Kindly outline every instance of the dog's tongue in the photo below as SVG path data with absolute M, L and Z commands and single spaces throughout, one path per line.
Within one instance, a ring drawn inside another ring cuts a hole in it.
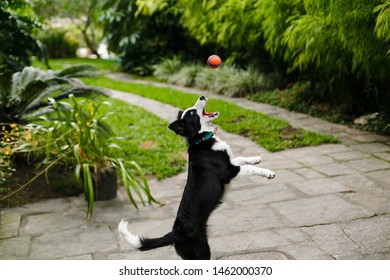
M 209 113 L 204 110 L 203 111 L 203 116 L 205 116 L 210 117 L 210 118 L 215 116 L 218 115 L 218 112 L 213 112 Z

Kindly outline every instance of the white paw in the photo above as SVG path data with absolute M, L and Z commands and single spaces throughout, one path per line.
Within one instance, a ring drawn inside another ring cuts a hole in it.
M 270 171 L 266 173 L 266 178 L 271 179 L 273 179 L 275 177 L 275 173 L 271 171 Z
M 253 164 L 259 164 L 262 160 L 261 156 L 256 156 L 255 158 L 254 156 L 254 160 Z

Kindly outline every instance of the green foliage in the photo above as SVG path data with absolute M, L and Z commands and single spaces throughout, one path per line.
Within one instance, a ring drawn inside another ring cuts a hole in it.
M 109 136 L 111 142 L 119 144 L 121 149 L 111 149 L 112 157 L 123 160 L 128 171 L 136 168 L 128 164 L 133 161 L 138 163 L 147 176 L 152 176 L 158 179 L 169 177 L 177 174 L 185 169 L 186 161 L 185 145 L 184 141 L 169 131 L 167 122 L 160 119 L 156 116 L 145 110 L 122 101 L 105 97 L 98 97 L 95 104 L 104 103 L 99 109 L 96 116 L 97 120 L 106 115 L 105 123 L 110 125 L 111 130 L 115 132 L 115 137 Z M 53 191 L 60 188 L 61 194 L 65 193 L 69 195 L 78 194 L 84 190 L 76 183 L 74 178 L 67 178 L 64 174 L 59 181 L 55 172 L 59 167 L 55 164 L 36 170 L 38 176 L 30 175 L 37 178 L 29 177 L 29 183 L 21 185 L 17 182 L 12 182 L 14 167 L 12 160 L 15 156 L 27 142 L 31 143 L 31 136 L 38 137 L 24 126 L 12 124 L 10 125 L 0 125 L 0 138 L 1 142 L 0 155 L 0 174 L 4 175 L 1 179 L 9 179 L 4 186 L 0 183 L 0 204 L 9 205 L 14 205 L 24 199 L 26 193 L 31 197 L 35 194 L 42 195 L 40 181 L 46 181 L 46 176 Z M 36 141 L 35 146 L 45 153 L 43 141 L 48 141 L 47 134 L 42 131 L 43 140 Z M 71 167 L 63 168 L 70 172 L 75 169 L 73 164 L 73 170 Z M 119 175 L 118 180 L 124 180 Z M 12 196 L 12 192 L 19 195 Z M 52 117 L 51 122 L 56 122 Z M 114 110 L 115 114 L 109 114 Z M 50 159 L 55 160 L 54 155 Z M 26 175 L 23 170 L 21 174 Z M 37 187 L 35 192 L 33 186 Z M 108 102 L 113 106 L 108 106 Z M 26 189 L 22 192 L 17 191 Z
M 292 63 L 292 68 L 298 68 L 316 83 L 323 85 L 325 92 L 335 104 L 346 104 L 350 113 L 360 114 L 367 110 L 388 110 L 383 105 L 387 102 L 388 86 L 390 72 L 390 62 L 386 54 L 389 45 L 376 37 L 374 32 L 375 26 L 375 19 L 374 8 L 382 1 L 371 1 L 355 0 L 346 5 L 344 1 L 320 2 L 305 0 L 305 13 L 295 17 L 290 26 L 284 33 L 288 49 L 286 53 L 287 57 Z
M 317 0 L 250 0 L 246 1 L 232 0 L 199 1 L 191 0 L 179 1 L 177 5 L 181 13 L 183 24 L 200 43 L 216 43 L 223 47 L 228 55 L 227 62 L 233 60 L 239 63 L 243 59 L 263 71 L 267 68 L 260 65 L 268 64 L 268 68 L 284 75 L 284 83 L 299 80 L 310 80 L 313 94 L 319 99 L 325 99 L 329 102 L 338 105 L 344 104 L 348 113 L 359 114 L 367 111 L 382 110 L 390 117 L 389 79 L 390 75 L 389 48 L 389 0 L 379 0 L 369 1 L 363 0 L 337 1 Z
M 312 70 L 312 66 L 325 69 L 335 67 L 329 72 L 338 71 L 335 75 L 349 71 L 353 73 L 368 75 L 369 67 L 378 67 L 369 63 L 370 54 L 383 61 L 383 43 L 377 39 L 373 32 L 375 24 L 374 12 L 379 12 L 376 29 L 379 38 L 385 37 L 388 20 L 387 18 L 389 2 L 377 0 L 367 4 L 365 0 L 352 0 L 347 6 L 344 1 L 292 0 L 250 0 L 246 1 L 230 0 L 206 1 L 185 0 L 179 1 L 177 5 L 181 11 L 183 24 L 200 43 L 212 42 L 217 43 L 229 51 L 229 58 L 242 56 L 246 57 L 248 48 L 250 54 L 255 54 L 257 49 L 262 48 L 258 43 L 263 43 L 266 49 L 275 59 L 282 58 L 288 63 L 289 69 L 307 69 Z M 254 61 L 260 58 L 248 56 Z
M 40 28 L 40 24 L 33 12 L 28 1 L 22 0 L 7 1 L 1 1 L 0 6 L 0 66 L 4 65 L 12 71 L 15 72 L 21 70 L 25 65 L 30 65 L 29 56 L 33 54 L 43 57 L 43 51 L 38 41 L 34 37 L 35 32 Z
M 114 99 L 108 99 L 114 108 L 117 115 L 112 115 L 108 117 L 106 122 L 109 123 L 116 136 L 123 138 L 120 150 L 114 150 L 116 157 L 132 160 L 138 162 L 146 174 L 161 179 L 175 175 L 185 169 L 186 161 L 187 157 L 185 151 L 186 147 L 184 141 L 178 137 L 168 129 L 169 123 L 160 119 L 155 115 L 139 107 L 130 105 L 126 102 Z M 100 108 L 100 114 L 106 114 L 110 112 L 110 108 L 106 106 Z M 99 82 L 100 79 L 92 79 L 91 81 Z
M 106 0 L 103 10 L 104 12 L 102 16 L 104 32 L 110 49 L 121 56 L 123 69 L 141 75 L 149 75 L 152 71 L 152 66 L 161 60 L 162 57 L 171 57 L 175 55 L 180 55 L 183 57 L 191 57 L 198 55 L 204 51 L 195 40 L 188 36 L 185 30 L 179 25 L 179 17 L 174 8 L 174 1 L 169 0 L 167 1 L 157 0 L 153 1 L 127 0 Z
M 121 158 L 116 157 L 114 150 L 122 148 L 118 144 L 120 139 L 111 136 L 112 129 L 104 122 L 109 116 L 115 114 L 111 110 L 104 114 L 98 114 L 100 107 L 105 106 L 111 107 L 111 104 L 105 101 L 100 103 L 94 104 L 85 100 L 77 100 L 73 95 L 69 95 L 68 102 L 62 101 L 58 102 L 54 99 L 50 99 L 50 105 L 53 109 L 54 119 L 45 117 L 42 118 L 44 124 L 36 125 L 30 125 L 33 136 L 30 146 L 25 148 L 28 151 L 43 153 L 45 157 L 43 164 L 48 167 L 54 163 L 72 167 L 74 168 L 76 178 L 82 182 L 84 191 L 88 205 L 87 218 L 91 218 L 93 213 L 94 197 L 94 188 L 99 175 L 113 168 L 117 174 L 126 190 L 129 199 L 134 207 L 139 208 L 133 197 L 138 197 L 143 206 L 146 202 L 143 196 L 146 196 L 148 203 L 158 203 L 152 196 L 145 176 L 142 170 L 136 162 L 132 161 L 127 161 Z
M 115 60 L 100 59 L 80 58 L 68 58 L 64 59 L 51 59 L 49 64 L 50 64 L 51 69 L 58 70 L 64 69 L 68 67 L 75 66 L 84 65 L 100 70 L 98 71 L 103 71 L 116 72 L 121 71 L 120 65 L 119 61 Z M 36 61 L 33 60 L 34 66 L 40 68 L 45 68 L 45 66 Z
M 172 75 L 172 74 L 177 72 L 181 69 L 182 65 L 182 63 L 179 57 L 177 56 L 172 57 L 174 58 L 163 58 L 159 64 L 152 65 L 154 70 L 153 72 L 156 77 L 162 80 L 163 80 L 167 81 Z
M 44 32 L 40 37 L 40 41 L 45 45 L 45 48 L 48 54 L 49 58 L 69 58 L 76 57 L 76 53 L 78 46 L 77 42 L 73 39 L 67 35 L 67 31 L 59 29 L 49 29 Z
M 7 181 L 12 175 L 15 170 L 12 164 L 12 160 L 15 154 L 15 150 L 24 145 L 26 140 L 29 136 L 24 129 L 20 128 L 17 124 L 8 124 L 0 123 L 0 194 L 7 190 L 3 187 Z
M 172 72 L 168 79 L 167 80 L 169 83 L 190 87 L 196 86 L 196 79 L 198 75 L 203 69 L 204 66 L 202 66 L 198 64 L 193 64 L 195 65 L 187 65 L 183 66 L 176 71 Z M 156 75 L 157 77 L 161 79 L 161 77 Z
M 85 45 L 99 58 L 98 47 L 102 40 L 103 35 L 101 31 L 101 27 L 99 19 L 101 13 L 104 0 L 69 0 L 65 1 L 49 0 L 34 0 L 34 11 L 39 15 L 46 20 L 49 20 L 55 18 L 63 18 L 70 19 L 72 23 L 71 26 L 77 28 L 77 36 L 83 39 Z
M 73 77 L 82 77 L 95 75 L 95 69 L 90 66 L 75 66 L 62 70 L 53 71 L 51 70 L 46 71 L 31 67 L 25 67 L 22 71 L 14 73 L 9 87 L 5 88 L 0 91 L 0 111 L 2 112 L 0 118 L 0 123 L 24 123 L 43 114 L 51 113 L 53 110 L 48 98 L 52 98 L 57 101 L 67 98 L 70 93 L 76 96 L 89 96 L 103 93 L 97 89 L 85 86 Z
M 341 123 L 362 130 L 384 135 L 389 135 L 390 129 L 388 120 L 383 113 L 366 114 L 371 117 L 369 117 L 366 124 L 355 124 L 354 121 L 356 117 L 345 114 L 345 108 L 341 105 L 337 106 L 325 101 L 321 102 L 314 99 L 310 90 L 310 82 L 303 83 L 299 82 L 294 84 L 290 87 L 281 90 L 277 89 L 270 91 L 262 91 L 250 96 L 249 99 L 252 101 L 269 104 L 284 108 L 293 111 L 304 113 L 316 117 L 327 120 L 334 123 Z
M 216 99 L 210 99 L 208 105 L 211 110 L 218 110 L 221 114 L 216 123 L 223 129 L 231 133 L 241 134 L 250 138 L 269 151 L 277 151 L 295 147 L 311 145 L 318 145 L 322 143 L 336 143 L 337 139 L 333 137 L 302 130 L 295 130 L 285 121 L 279 120 L 257 112 L 251 111 L 225 101 Z M 106 77 L 102 77 L 98 79 L 85 80 L 86 83 L 113 89 L 129 92 L 153 99 L 184 109 L 192 106 L 194 102 L 199 96 L 196 94 L 191 94 L 169 88 L 162 88 L 146 85 L 132 83 L 128 83 L 110 79 Z M 296 132 L 290 135 L 292 137 L 286 137 L 286 131 L 292 130 Z
M 159 79 L 167 82 L 184 86 L 196 87 L 202 89 L 206 89 L 214 92 L 220 94 L 233 97 L 242 97 L 247 96 L 259 91 L 272 88 L 275 83 L 271 77 L 261 73 L 252 66 L 245 70 L 232 66 L 223 66 L 220 68 L 215 70 L 199 64 L 188 64 L 182 67 L 178 58 L 174 58 L 172 59 L 166 59 L 160 64 L 154 66 L 154 75 Z
M 209 49 L 217 53 L 224 58 L 224 63 L 230 64 L 232 63 L 246 67 L 252 64 L 263 71 L 272 72 L 275 68 L 271 64 L 271 58 L 264 46 L 264 36 L 260 26 L 264 19 L 263 14 L 263 10 L 256 5 L 263 1 L 251 0 L 242 1 L 236 0 L 215 0 L 211 1 L 183 0 L 177 1 L 177 7 L 181 15 L 181 21 L 184 27 L 189 31 L 190 35 L 195 37 L 201 45 L 210 46 Z
M 374 13 L 378 13 L 378 15 L 376 19 L 375 32 L 378 38 L 388 42 L 390 41 L 390 24 L 389 26 L 390 20 L 390 0 L 382 1 L 382 2 L 383 3 L 375 7 L 374 12 Z M 388 50 L 387 54 L 389 54 L 390 50 L 390 48 L 388 48 Z

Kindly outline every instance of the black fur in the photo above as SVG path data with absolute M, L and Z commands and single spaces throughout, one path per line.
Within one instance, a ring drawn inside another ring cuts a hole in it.
M 127 228 L 127 222 L 122 220 L 118 225 L 118 229 L 132 246 L 143 251 L 170 245 L 174 245 L 177 253 L 184 259 L 210 259 L 210 249 L 207 236 L 207 222 L 211 213 L 221 202 L 225 189 L 225 185 L 238 175 L 258 175 L 272 180 L 276 174 L 270 170 L 253 166 L 261 161 L 261 156 L 247 158 L 243 157 L 230 158 L 230 147 L 213 135 L 215 128 L 210 123 L 219 116 L 219 112 L 207 113 L 204 109 L 208 100 L 202 95 L 194 106 L 184 111 L 180 111 L 176 120 L 170 124 L 169 128 L 186 139 L 188 147 L 189 163 L 187 180 L 172 231 L 160 238 L 141 238 L 130 233 Z
M 150 239 L 146 238 L 141 240 L 141 246 L 140 250 L 148 250 L 173 244 L 178 254 L 184 259 L 210 259 L 210 249 L 207 236 L 207 222 L 210 215 L 215 208 L 221 203 L 221 199 L 224 193 L 226 184 L 239 173 L 241 167 L 232 165 L 228 154 L 224 151 L 216 151 L 211 149 L 216 140 L 212 137 L 197 144 L 193 144 L 204 137 L 206 133 L 198 133 L 201 127 L 200 118 L 195 110 L 188 110 L 182 118 L 183 112 L 179 112 L 178 119 L 169 125 L 169 128 L 179 135 L 186 137 L 188 145 L 189 164 L 187 182 L 182 197 L 172 231 L 161 238 Z
M 189 147 L 188 151 L 189 157 L 189 164 L 187 181 L 174 225 L 173 230 L 176 239 L 174 244 L 177 252 L 183 259 L 210 259 L 210 250 L 207 238 L 207 222 L 211 213 L 217 206 L 220 202 L 225 190 L 224 186 L 239 173 L 240 167 L 232 165 L 226 152 L 222 151 L 214 151 L 210 148 L 215 141 L 212 137 L 210 140 Z

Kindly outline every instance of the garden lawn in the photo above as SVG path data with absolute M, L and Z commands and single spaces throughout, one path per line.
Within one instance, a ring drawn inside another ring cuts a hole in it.
M 168 127 L 169 123 L 161 119 L 149 112 L 141 108 L 117 99 L 97 97 L 96 101 L 107 101 L 112 104 L 112 108 L 105 106 L 101 106 L 99 110 L 102 115 L 112 110 L 117 114 L 111 115 L 106 121 L 112 129 L 116 137 L 124 139 L 117 142 L 121 149 L 117 151 L 117 156 L 128 160 L 137 162 L 142 168 L 146 175 L 151 175 L 159 179 L 170 177 L 184 170 L 186 162 L 186 150 L 185 141 L 181 138 L 176 136 Z M 63 69 L 68 67 L 82 64 L 94 66 L 101 71 L 114 72 L 119 70 L 120 66 L 117 61 L 111 60 L 72 58 L 64 59 L 51 59 L 49 63 L 53 70 Z M 34 59 L 33 66 L 45 69 L 45 65 Z M 91 82 L 94 80 L 99 81 L 95 78 L 91 78 Z
M 63 59 L 50 59 L 49 64 L 51 68 L 55 70 L 59 69 L 63 69 L 68 67 L 82 64 L 86 65 L 90 65 L 95 67 L 100 70 L 104 71 L 113 72 L 117 72 L 121 71 L 120 64 L 118 61 L 114 60 L 92 59 L 86 58 L 67 58 Z M 34 66 L 44 68 L 44 65 L 37 61 L 34 61 Z
M 236 105 L 219 99 L 210 99 L 208 105 L 207 111 L 219 111 L 221 116 L 214 122 L 226 131 L 248 137 L 266 149 L 272 152 L 278 151 L 286 149 L 307 146 L 312 146 L 329 143 L 337 143 L 338 139 L 334 137 L 300 129 L 292 128 L 288 122 L 265 115 Z M 175 89 L 159 87 L 116 80 L 101 75 L 97 78 L 84 78 L 83 81 L 90 85 L 113 89 L 126 92 L 130 92 L 144 97 L 149 98 L 184 109 L 192 106 L 197 99 L 198 95 L 183 92 Z M 119 63 L 112 60 L 86 59 L 74 58 L 76 59 L 54 59 L 50 60 L 50 65 L 55 69 L 61 69 L 69 65 L 82 64 L 87 64 L 96 66 L 100 70 L 110 72 L 116 72 L 119 68 Z
M 116 112 L 116 115 L 111 115 L 106 121 L 110 126 L 114 132 L 116 137 L 123 138 L 123 140 L 118 140 L 117 142 L 121 149 L 117 151 L 117 156 L 128 160 L 135 161 L 140 165 L 145 173 L 154 176 L 159 179 L 172 176 L 184 170 L 187 156 L 185 142 L 182 138 L 178 137 L 171 131 L 168 128 L 169 123 L 163 120 L 143 109 L 129 104 L 120 100 L 109 98 L 105 98 L 108 102 L 112 104 L 112 108 L 105 106 L 100 107 L 100 113 L 104 114 L 111 111 Z
M 332 136 L 324 135 L 301 129 L 292 128 L 289 123 L 283 120 L 273 118 L 257 112 L 243 108 L 234 104 L 218 99 L 210 99 L 206 109 L 209 111 L 216 111 L 220 112 L 220 117 L 214 122 L 226 131 L 248 137 L 269 151 L 273 152 L 296 147 L 311 146 L 328 143 L 337 143 L 338 139 Z M 98 78 L 86 78 L 82 81 L 90 85 L 113 89 L 126 92 L 130 92 L 138 95 L 172 105 L 182 109 L 185 109 L 192 106 L 199 96 L 195 94 L 190 94 L 174 89 L 114 80 L 102 75 Z

